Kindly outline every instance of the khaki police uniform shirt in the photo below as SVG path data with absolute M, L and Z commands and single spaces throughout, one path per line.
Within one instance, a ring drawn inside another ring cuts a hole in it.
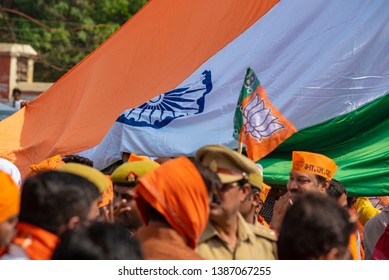
M 278 259 L 276 242 L 277 240 L 277 236 L 272 230 L 268 229 L 261 225 L 254 226 L 247 223 L 242 216 L 238 213 L 238 227 L 237 244 L 235 250 L 231 251 L 228 247 L 226 242 L 222 240 L 222 238 L 209 221 L 200 239 L 198 245 L 195 251 L 205 259 L 226 260 L 273 260 Z

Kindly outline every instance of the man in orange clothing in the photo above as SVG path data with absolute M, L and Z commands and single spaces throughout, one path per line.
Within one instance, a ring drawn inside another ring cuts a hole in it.
M 200 164 L 185 157 L 178 157 L 178 158 L 170 160 L 139 178 L 139 182 L 136 186 L 136 195 L 135 197 L 138 208 L 145 225 L 136 232 L 135 237 L 139 239 L 145 259 L 179 259 L 183 260 L 198 259 L 202 259 L 194 250 L 198 242 L 198 240 L 208 221 L 209 207 L 212 195 L 222 186 L 216 174 Z
M 292 168 L 287 186 L 288 192 L 275 203 L 271 225 L 278 232 L 288 208 L 304 193 L 318 193 L 327 196 L 327 191 L 330 186 L 333 177 L 338 167 L 333 160 L 323 155 L 309 152 L 294 151 L 292 155 Z M 350 235 L 349 246 L 353 259 L 358 259 L 357 240 L 354 232 Z
M 321 154 L 299 151 L 294 151 L 292 154 L 292 167 L 287 185 L 287 191 L 274 205 L 273 215 L 271 223 L 271 227 L 277 231 L 279 230 L 284 217 L 287 210 L 302 193 L 311 192 L 318 192 L 325 195 L 331 180 L 337 169 L 336 163 L 331 159 Z
M 17 231 L 12 241 L 7 248 L 6 254 L 3 255 L 3 259 L 27 259 L 46 260 L 51 259 L 52 253 L 56 246 L 58 241 L 58 235 L 68 229 L 73 228 L 80 224 L 85 224 L 96 217 L 91 209 L 93 204 L 99 196 L 98 188 L 90 181 L 80 176 L 64 172 L 52 171 L 48 171 L 27 178 L 23 184 L 21 198 L 19 221 L 17 225 Z
M 13 180 L 10 175 L 0 170 L 0 254 L 1 256 L 1 251 L 5 249 L 5 246 L 7 246 L 13 236 L 18 219 L 18 215 L 20 206 L 20 198 L 19 189 Z

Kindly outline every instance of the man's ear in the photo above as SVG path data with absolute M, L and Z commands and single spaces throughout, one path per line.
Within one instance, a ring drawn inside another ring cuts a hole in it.
M 319 184 L 319 188 L 321 192 L 326 192 L 330 185 L 330 181 L 328 180 L 326 180 L 324 181 Z
M 260 196 L 260 192 L 256 191 L 253 195 L 252 204 L 254 207 L 258 207 L 261 202 Z
M 245 183 L 244 185 L 240 187 L 240 201 L 243 202 L 245 201 L 250 194 L 251 190 L 251 187 L 249 183 Z
M 74 216 L 72 217 L 68 220 L 68 221 L 66 225 L 66 229 L 73 229 L 77 227 L 77 226 L 80 222 L 80 218 L 78 216 Z

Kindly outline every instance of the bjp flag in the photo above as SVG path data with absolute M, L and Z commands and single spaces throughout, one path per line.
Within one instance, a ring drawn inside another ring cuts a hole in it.
M 284 117 L 270 102 L 263 87 L 252 69 L 248 67 L 235 113 L 234 122 L 234 138 L 240 142 L 246 144 L 248 157 L 255 161 L 260 159 L 268 154 L 289 137 L 297 131 L 293 124 Z

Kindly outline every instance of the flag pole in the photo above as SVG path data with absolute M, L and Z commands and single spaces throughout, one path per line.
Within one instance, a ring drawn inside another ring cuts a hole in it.
M 241 155 L 242 154 L 242 150 L 243 144 L 240 140 L 238 143 L 238 151 Z
M 238 140 L 238 151 L 241 155 L 242 153 L 244 138 L 245 134 L 244 136 L 244 131 L 243 127 L 241 127 Z

